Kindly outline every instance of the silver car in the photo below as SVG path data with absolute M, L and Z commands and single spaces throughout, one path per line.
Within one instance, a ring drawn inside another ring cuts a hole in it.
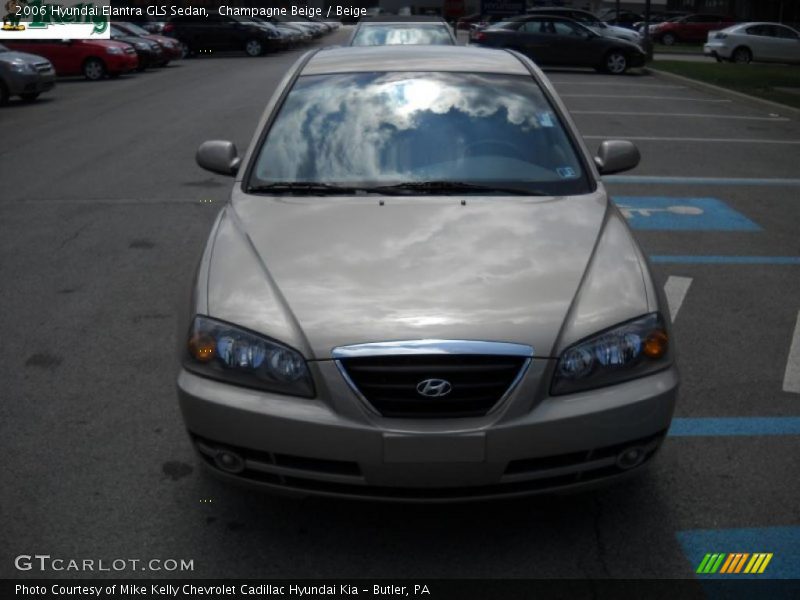
M 370 19 L 362 19 L 355 28 L 348 44 L 352 46 L 411 45 L 457 45 L 457 40 L 450 26 L 441 18 L 420 16 L 398 17 L 389 15 L 385 17 L 377 17 Z
M 187 429 L 203 463 L 219 477 L 291 493 L 413 501 L 484 499 L 592 487 L 634 474 L 654 456 L 670 425 L 679 381 L 666 301 L 622 215 L 610 201 L 599 175 L 634 168 L 640 155 L 629 141 L 607 141 L 591 157 L 551 84 L 531 60 L 509 51 L 441 45 L 327 49 L 306 54 L 289 72 L 268 105 L 248 151 L 241 159 L 230 141 L 205 141 L 196 154 L 200 166 L 235 178 L 231 198 L 215 222 L 197 269 L 188 312 L 181 330 L 181 368 L 176 385 Z
M 32 102 L 38 98 L 40 94 L 53 88 L 55 84 L 56 73 L 51 62 L 42 56 L 21 52 L 11 51 L 0 43 L 0 105 L 5 104 L 12 96 L 19 96 L 24 102 Z
M 739 63 L 748 63 L 752 61 L 800 64 L 800 33 L 788 26 L 777 23 L 752 22 L 740 24 L 718 31 L 709 32 L 707 42 L 704 46 L 704 53 L 715 58 L 720 62 L 724 60 Z

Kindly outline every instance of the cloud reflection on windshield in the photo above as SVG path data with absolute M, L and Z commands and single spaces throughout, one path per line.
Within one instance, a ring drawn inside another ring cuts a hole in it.
M 377 181 L 419 179 L 437 174 L 437 179 L 461 179 L 481 169 L 507 170 L 512 179 L 530 180 L 530 171 L 547 167 L 554 178 L 553 166 L 544 164 L 543 160 L 558 157 L 559 164 L 571 167 L 577 176 L 581 169 L 558 122 L 535 83 L 527 77 L 456 73 L 361 73 L 301 77 L 288 97 L 268 137 L 258 161 L 256 175 L 264 181 Z

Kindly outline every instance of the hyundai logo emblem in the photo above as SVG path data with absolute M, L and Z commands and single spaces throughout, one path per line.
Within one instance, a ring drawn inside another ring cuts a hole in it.
M 447 396 L 452 390 L 452 386 L 450 382 L 442 379 L 427 379 L 417 383 L 416 390 L 420 395 L 433 398 Z

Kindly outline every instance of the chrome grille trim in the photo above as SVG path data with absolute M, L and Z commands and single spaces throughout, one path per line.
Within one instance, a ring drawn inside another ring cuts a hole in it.
M 502 342 L 463 340 L 421 339 L 413 340 L 368 343 L 338 347 L 332 350 L 332 358 L 337 359 L 345 358 L 414 355 L 450 354 L 477 355 L 515 356 L 533 358 L 535 350 L 530 346 L 521 344 Z

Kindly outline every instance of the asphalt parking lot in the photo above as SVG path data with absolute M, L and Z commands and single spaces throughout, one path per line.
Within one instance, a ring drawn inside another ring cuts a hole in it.
M 637 170 L 607 180 L 653 263 L 671 302 L 683 382 L 674 428 L 651 468 L 637 480 L 592 494 L 449 506 L 411 506 L 273 497 L 222 485 L 200 472 L 183 427 L 174 393 L 177 313 L 211 223 L 228 194 L 231 181 L 198 169 L 193 152 L 204 139 L 232 139 L 243 150 L 271 92 L 300 51 L 254 59 L 231 55 L 182 61 L 166 69 L 106 82 L 63 81 L 34 105 L 13 104 L 0 111 L 0 329 L 3 348 L 0 452 L 6 458 L 0 498 L 1 577 L 27 576 L 14 568 L 14 556 L 37 553 L 68 558 L 169 558 L 194 560 L 193 573 L 122 572 L 114 575 L 217 577 L 556 577 L 691 578 L 706 552 L 774 553 L 765 577 L 800 577 L 800 202 L 800 119 L 789 113 L 692 89 L 643 73 L 614 77 L 587 71 L 549 72 L 590 148 L 609 138 L 634 139 L 644 156 Z M 340 43 L 348 33 L 342 30 L 322 43 Z

